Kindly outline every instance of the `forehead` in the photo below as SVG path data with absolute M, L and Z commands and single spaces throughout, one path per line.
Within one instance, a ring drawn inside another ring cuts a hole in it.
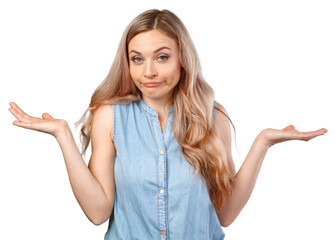
M 164 46 L 171 48 L 172 50 L 176 50 L 178 49 L 178 45 L 175 40 L 163 33 L 157 30 L 152 30 L 144 32 L 138 34 L 130 40 L 128 47 L 128 53 L 133 50 L 135 50 L 141 52 L 152 52 L 157 49 Z

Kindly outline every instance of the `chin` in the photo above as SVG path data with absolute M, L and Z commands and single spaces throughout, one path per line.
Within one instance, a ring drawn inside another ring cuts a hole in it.
M 148 98 L 157 99 L 161 98 L 167 95 L 166 93 L 159 92 L 155 92 L 145 91 L 143 93 L 142 91 L 142 96 L 144 96 Z

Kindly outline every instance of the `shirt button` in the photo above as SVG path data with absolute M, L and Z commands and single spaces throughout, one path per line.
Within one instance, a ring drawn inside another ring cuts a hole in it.
M 165 233 L 167 232 L 163 231 L 162 230 L 161 235 L 165 236 L 167 234 Z
M 160 192 L 162 195 L 164 193 L 164 189 L 161 189 Z
M 164 151 L 160 151 L 160 154 L 163 155 L 164 153 Z

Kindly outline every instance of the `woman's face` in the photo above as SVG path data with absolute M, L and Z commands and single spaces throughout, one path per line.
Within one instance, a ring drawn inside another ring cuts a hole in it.
M 171 100 L 174 88 L 178 83 L 180 79 L 181 64 L 179 57 L 179 48 L 177 43 L 171 38 L 157 30 L 152 30 L 138 34 L 129 42 L 128 49 L 130 72 L 133 81 L 142 94 L 143 99 L 160 100 L 167 101 Z

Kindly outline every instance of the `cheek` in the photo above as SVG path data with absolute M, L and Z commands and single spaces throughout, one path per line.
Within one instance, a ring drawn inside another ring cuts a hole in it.
M 133 80 L 137 80 L 138 78 L 138 70 L 135 69 L 137 68 L 131 67 L 130 66 L 129 71 L 131 76 Z
M 180 75 L 180 66 L 175 64 L 173 65 L 166 66 L 164 69 L 161 70 L 164 72 L 165 77 L 174 79 L 177 78 L 179 79 Z

